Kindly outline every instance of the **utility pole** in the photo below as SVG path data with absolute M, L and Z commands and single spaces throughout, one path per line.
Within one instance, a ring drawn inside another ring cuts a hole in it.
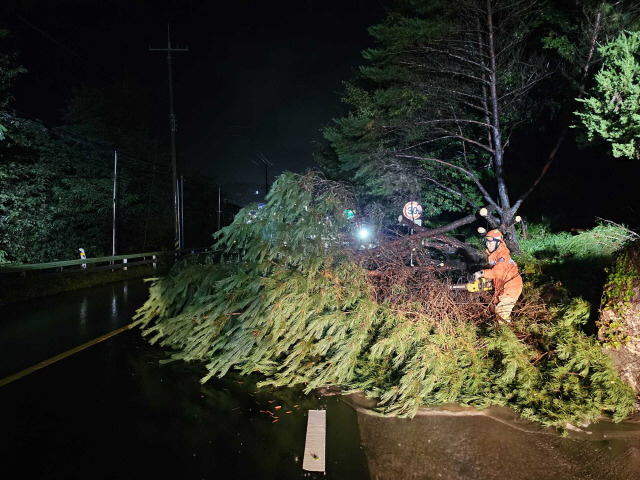
M 273 167 L 273 163 L 268 160 L 264 154 L 258 152 L 257 157 L 264 163 L 265 169 L 265 202 L 266 200 L 266 196 L 268 192 L 268 167 Z M 259 165 L 255 162 L 252 162 L 257 165 Z
M 113 195 L 113 211 L 112 234 L 112 256 L 116 256 L 116 201 L 117 171 L 117 151 L 114 151 L 114 172 Z
M 184 232 L 184 182 L 182 174 L 180 177 L 180 247 L 185 249 Z
M 169 86 L 170 129 L 171 135 L 172 171 L 173 198 L 174 212 L 174 247 L 177 251 L 183 248 L 181 230 L 181 218 L 179 207 L 177 170 L 176 147 L 175 135 L 176 133 L 176 117 L 174 112 L 173 97 L 172 57 L 172 52 L 183 52 L 188 51 L 188 48 L 172 48 L 170 37 L 170 29 L 168 23 L 167 28 L 168 39 L 167 48 L 149 48 L 150 51 L 167 51 L 167 58 Z
M 221 189 L 222 188 L 218 187 L 218 213 L 217 230 L 220 230 L 221 224 L 220 226 L 221 216 Z

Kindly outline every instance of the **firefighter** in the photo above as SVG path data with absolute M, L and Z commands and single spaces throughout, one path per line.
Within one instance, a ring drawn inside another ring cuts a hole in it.
M 483 277 L 493 281 L 495 294 L 494 299 L 497 303 L 495 308 L 495 312 L 500 321 L 510 322 L 513 308 L 522 291 L 523 283 L 516 263 L 510 256 L 510 252 L 504 242 L 503 235 L 497 228 L 486 233 L 483 241 L 487 250 L 489 263 L 491 268 L 478 271 L 474 273 L 474 279 L 477 280 Z

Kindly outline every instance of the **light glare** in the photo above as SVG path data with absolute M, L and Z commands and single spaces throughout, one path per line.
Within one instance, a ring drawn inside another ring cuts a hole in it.
M 365 240 L 369 237 L 370 233 L 368 229 L 363 227 L 358 230 L 357 235 L 361 240 Z

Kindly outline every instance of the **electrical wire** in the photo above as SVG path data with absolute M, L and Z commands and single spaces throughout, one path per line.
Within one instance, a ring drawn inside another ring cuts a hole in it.
M 155 178 L 155 164 L 157 161 L 158 149 L 160 130 L 160 122 L 158 117 L 156 133 L 155 145 L 154 152 L 154 165 L 152 173 L 152 178 L 151 187 L 149 190 L 149 197 L 145 221 L 145 226 L 143 238 L 143 252 L 146 246 L 146 241 L 148 228 L 149 218 L 152 196 L 153 186 Z M 167 85 L 168 81 L 165 76 L 165 81 L 163 85 L 162 91 L 164 91 L 164 87 Z
M 52 132 L 66 140 L 74 141 L 90 148 L 97 147 L 108 152 L 118 151 L 118 156 L 134 160 L 134 162 L 129 161 L 122 164 L 122 168 L 138 167 L 146 169 L 151 166 L 151 175 L 155 174 L 153 170 L 163 166 L 168 172 L 171 167 L 171 163 L 157 163 L 157 150 L 153 161 L 149 161 L 120 149 L 116 146 L 109 146 L 75 133 L 69 132 L 46 121 L 37 118 L 24 112 L 14 110 L 14 111 L 30 118 L 28 120 L 38 124 L 49 132 Z M 186 179 L 197 181 L 202 181 L 202 174 L 197 174 L 182 173 L 181 175 Z M 105 167 L 104 163 L 96 159 L 86 158 L 83 160 L 90 165 L 100 167 Z M 5 114 L 5 116 L 11 117 Z
M 49 122 L 22 111 L 14 109 L 12 110 L 24 118 L 19 120 L 29 120 L 38 124 L 49 133 L 56 135 L 66 141 L 77 143 L 89 148 L 97 148 L 111 152 L 116 150 L 119 155 L 129 160 L 122 166 L 127 169 L 134 167 L 146 168 L 151 167 L 151 187 L 149 191 L 149 199 L 147 207 L 143 245 L 146 245 L 147 230 L 154 182 L 157 167 L 164 167 L 169 171 L 172 163 L 163 164 L 158 162 L 158 152 L 160 124 L 159 120 L 155 140 L 153 162 L 128 152 L 114 145 L 108 145 L 66 130 Z M 17 18 L 55 44 L 87 65 L 110 81 L 115 83 L 116 79 L 58 40 L 16 12 L 9 9 Z M 87 164 L 95 166 L 104 167 L 104 163 L 95 158 L 83 158 L 83 161 Z M 202 176 L 183 175 L 184 178 L 202 181 Z M 260 158 L 267 164 L 266 158 Z
M 155 167 L 157 163 L 142 158 L 136 155 L 129 153 L 115 145 L 107 145 L 92 139 L 87 138 L 81 135 L 66 130 L 51 123 L 19 110 L 13 109 L 13 111 L 45 128 L 49 132 L 60 136 L 68 140 L 72 140 L 77 143 L 81 143 L 88 147 L 88 145 L 112 152 L 117 151 L 119 155 L 122 155 L 132 159 L 136 160 L 139 165 Z M 160 164 L 160 166 L 170 167 L 170 164 Z
M 53 42 L 57 45 L 65 50 L 69 53 L 76 57 L 89 66 L 97 72 L 104 76 L 112 81 L 116 81 L 113 77 L 108 74 L 65 45 L 61 42 L 56 39 L 51 35 L 45 32 L 41 29 L 37 27 L 32 23 L 19 14 L 12 10 L 12 13 L 18 18 L 26 24 Z
M 152 176 L 155 175 L 155 170 L 158 166 L 170 169 L 172 163 L 162 164 L 158 164 L 157 161 L 159 138 L 159 134 L 156 135 L 154 159 L 151 161 L 130 153 L 114 145 L 107 145 L 92 139 L 87 138 L 79 134 L 68 131 L 47 121 L 41 119 L 35 116 L 13 108 L 13 111 L 47 128 L 47 131 L 51 132 L 67 140 L 72 140 L 78 143 L 82 143 L 86 146 L 93 146 L 110 151 L 117 151 L 119 155 L 131 159 L 136 160 L 137 166 L 152 167 Z M 9 9 L 14 15 L 27 25 L 96 71 L 111 81 L 116 81 L 116 79 L 79 54 L 51 35 L 32 23 L 22 15 L 11 9 Z M 197 179 L 199 178 L 198 177 L 188 175 L 182 175 L 186 178 Z M 130 162 L 128 162 L 128 166 L 136 166 Z M 165 87 L 167 81 L 165 77 Z
M 143 164 L 154 167 L 156 166 L 155 159 L 153 163 L 131 154 L 116 147 L 105 145 L 77 134 L 62 130 L 61 128 L 27 113 L 14 109 L 14 111 L 39 123 L 46 125 L 56 133 L 67 137 L 72 136 L 77 139 L 82 139 L 83 141 L 105 149 L 118 151 L 118 153 L 138 161 Z M 13 9 L 9 9 L 15 16 L 27 25 L 84 63 L 102 75 L 110 81 L 115 82 L 116 79 L 76 52 L 51 35 L 35 25 Z

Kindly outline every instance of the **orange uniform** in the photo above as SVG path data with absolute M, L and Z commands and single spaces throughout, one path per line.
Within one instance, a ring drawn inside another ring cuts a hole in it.
M 502 241 L 497 249 L 492 253 L 489 254 L 489 263 L 493 268 L 483 270 L 484 277 L 488 279 L 492 280 L 496 294 L 498 298 L 504 295 L 517 299 L 521 295 L 523 284 L 522 279 L 519 273 L 517 264 L 510 256 L 510 251 Z
M 497 303 L 495 310 L 496 315 L 503 321 L 509 322 L 511 318 L 511 314 L 516 302 L 522 291 L 523 283 L 516 262 L 511 259 L 509 250 L 504 243 L 502 235 L 500 231 L 496 229 L 487 233 L 485 240 L 487 243 L 487 252 L 489 255 L 489 263 L 493 268 L 483 270 L 477 273 L 487 279 L 492 280 L 495 293 L 494 299 Z M 491 253 L 489 246 L 494 249 Z

